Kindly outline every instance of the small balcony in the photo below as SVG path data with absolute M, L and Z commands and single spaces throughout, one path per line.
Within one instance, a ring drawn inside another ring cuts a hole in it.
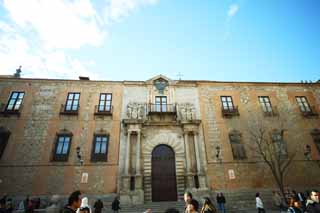
M 310 106 L 310 111 L 301 111 L 302 116 L 309 118 L 310 117 L 316 117 L 320 114 L 318 114 L 315 106 Z
M 238 116 L 240 115 L 238 110 L 238 106 L 234 106 L 231 108 L 223 108 L 223 107 L 221 108 L 222 112 L 222 116 L 225 117 L 229 117 Z
M 67 106 L 63 104 L 61 104 L 60 113 L 60 115 L 78 115 L 80 107 L 79 103 L 78 105 Z
M 95 105 L 94 115 L 99 116 L 112 116 L 113 110 L 113 106 L 107 106 L 99 105 Z
M 265 117 L 274 117 L 279 116 L 278 110 L 276 106 L 272 106 L 272 107 L 271 111 L 264 111 L 262 110 Z
M 148 114 L 172 114 L 176 115 L 177 111 L 176 108 L 176 104 L 148 104 Z
M 19 107 L 14 106 L 13 109 L 8 109 L 6 104 L 1 104 L 0 107 L 0 114 L 4 115 L 2 116 L 7 116 L 14 115 L 20 117 L 21 113 L 22 110 L 24 105 L 22 104 L 19 105 Z

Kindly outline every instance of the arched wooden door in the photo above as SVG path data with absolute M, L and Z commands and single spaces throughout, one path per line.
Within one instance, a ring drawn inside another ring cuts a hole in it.
M 175 158 L 175 154 L 173 150 L 169 146 L 165 145 L 160 145 L 155 147 L 152 153 L 152 201 L 177 201 L 177 194 L 176 177 Z

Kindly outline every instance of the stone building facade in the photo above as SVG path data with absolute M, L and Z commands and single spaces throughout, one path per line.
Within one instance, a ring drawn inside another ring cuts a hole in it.
M 91 81 L 87 79 L 76 80 L 30 79 L 7 77 L 0 77 L 0 101 L 1 105 L 0 124 L 0 194 L 19 195 L 48 195 L 57 194 L 66 195 L 79 188 L 89 195 L 103 196 L 118 193 L 123 203 L 142 203 L 152 201 L 173 201 L 181 199 L 185 190 L 192 191 L 195 196 L 209 196 L 218 191 L 253 191 L 257 189 L 271 189 L 276 187 L 271 174 L 266 165 L 251 147 L 250 128 L 256 121 L 262 121 L 272 129 L 281 128 L 281 138 L 284 142 L 282 149 L 286 152 L 296 152 L 295 158 L 289 169 L 285 179 L 287 187 L 304 188 L 319 186 L 320 164 L 320 122 L 318 113 L 320 112 L 320 83 L 258 83 L 246 82 L 178 81 L 160 75 L 146 81 Z

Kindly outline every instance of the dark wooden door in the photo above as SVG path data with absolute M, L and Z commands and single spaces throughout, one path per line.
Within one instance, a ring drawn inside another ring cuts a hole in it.
M 175 159 L 175 155 L 173 150 L 169 146 L 163 145 L 159 145 L 153 150 L 152 155 L 152 201 L 177 201 L 177 193 L 176 178 Z

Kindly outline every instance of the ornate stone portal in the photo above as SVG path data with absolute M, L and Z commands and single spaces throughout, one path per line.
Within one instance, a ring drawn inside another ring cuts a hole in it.
M 119 169 L 119 190 L 121 202 L 135 204 L 142 203 L 146 201 L 152 201 L 152 190 L 155 190 L 153 181 L 155 177 L 151 175 L 154 174 L 153 169 L 157 169 L 152 164 L 152 154 L 156 147 L 160 145 L 165 145 L 174 152 L 176 187 L 173 191 L 177 192 L 176 199 L 183 199 L 183 192 L 190 191 L 197 197 L 210 196 L 206 175 L 206 158 L 202 153 L 205 149 L 200 126 L 202 121 L 197 120 L 197 108 L 194 103 L 186 102 L 174 103 L 175 97 L 173 88 L 174 82 L 160 75 L 160 78 L 156 78 L 151 81 L 152 84 L 148 84 L 149 89 L 148 98 L 149 102 L 130 102 L 125 106 L 126 110 L 125 116 L 122 120 L 122 130 L 123 134 L 120 147 L 120 157 L 121 159 Z M 157 97 L 165 97 L 165 103 L 154 103 L 158 109 L 167 108 L 167 105 L 174 105 L 177 107 L 169 113 L 167 110 L 153 111 L 151 114 L 146 104 L 154 104 L 149 100 L 157 100 Z

